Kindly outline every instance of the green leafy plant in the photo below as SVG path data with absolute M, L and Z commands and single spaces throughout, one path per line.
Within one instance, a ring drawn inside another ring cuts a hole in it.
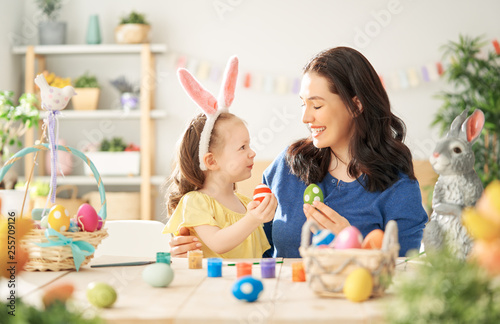
M 432 124 L 440 127 L 442 134 L 447 130 L 456 116 L 466 109 L 471 113 L 476 109 L 481 109 L 485 116 L 485 124 L 482 135 L 473 147 L 476 159 L 475 169 L 485 186 L 495 179 L 500 179 L 500 92 L 500 56 L 493 51 L 483 53 L 482 50 L 487 43 L 483 37 L 471 37 L 460 35 L 458 43 L 451 41 L 443 47 L 444 55 L 443 59 L 452 62 L 444 74 L 448 83 L 453 86 L 453 90 L 440 92 L 437 97 L 443 100 L 443 104 L 436 115 Z
M 397 281 L 394 286 L 394 296 L 387 305 L 388 322 L 394 324 L 463 323 L 497 323 L 500 316 L 500 287 L 484 270 L 474 263 L 463 261 L 445 250 L 444 250 L 427 256 L 428 263 L 420 265 L 415 272 Z
M 75 82 L 74 86 L 77 88 L 100 88 L 100 86 L 96 76 L 95 75 L 91 75 L 87 72 L 85 72 L 85 73 L 76 79 Z
M 15 145 L 21 148 L 22 144 L 21 138 L 28 129 L 36 125 L 39 120 L 39 113 L 37 107 L 38 100 L 34 94 L 22 94 L 19 98 L 19 103 L 16 107 L 14 103 L 14 93 L 11 91 L 0 91 L 0 160 L 6 160 L 10 154 L 9 151 L 9 146 Z
M 62 7 L 62 4 L 63 0 L 35 0 L 35 4 L 36 3 L 38 7 L 48 20 L 50 20 L 55 21 L 58 16 Z
M 146 14 L 135 12 L 137 11 L 132 11 L 131 13 L 121 18 L 120 23 L 121 24 L 140 24 L 149 25 L 149 22 L 146 20 L 145 15 Z
M 56 301 L 44 310 L 42 310 L 23 302 L 20 298 L 17 298 L 15 306 L 15 316 L 8 314 L 12 311 L 8 304 L 0 301 L 0 323 L 11 324 L 64 324 L 68 323 L 77 324 L 100 324 L 105 322 L 97 316 L 89 317 L 88 315 L 78 311 L 69 309 L 66 304 L 60 301 Z
M 127 145 L 121 137 L 115 137 L 110 140 L 106 139 L 104 139 L 101 143 L 101 145 L 100 150 L 102 151 L 119 152 L 124 151 L 127 146 Z

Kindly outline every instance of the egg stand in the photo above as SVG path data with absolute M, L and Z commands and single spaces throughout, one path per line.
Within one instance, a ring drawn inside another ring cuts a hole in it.
M 66 232 L 64 235 L 52 229 L 34 229 L 25 236 L 21 241 L 21 245 L 24 246 L 29 253 L 30 257 L 24 268 L 27 271 L 45 271 L 49 270 L 58 271 L 75 269 L 78 271 L 81 266 L 87 264 L 93 256 L 95 249 L 108 234 L 105 225 L 107 214 L 107 205 L 104 186 L 101 178 L 97 170 L 91 160 L 80 151 L 74 148 L 66 146 L 58 145 L 57 150 L 69 152 L 83 160 L 90 168 L 97 183 L 99 193 L 101 202 L 101 207 L 98 213 L 104 223 L 100 230 L 93 232 Z M 49 150 L 49 145 L 44 143 L 22 149 L 12 156 L 4 165 L 0 172 L 0 182 L 13 164 L 26 155 L 32 153 L 36 153 Z

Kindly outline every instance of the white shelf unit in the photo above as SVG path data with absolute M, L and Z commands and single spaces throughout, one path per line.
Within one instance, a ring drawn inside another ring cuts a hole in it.
M 98 45 L 64 45 L 24 46 L 14 47 L 12 53 L 25 56 L 25 93 L 35 93 L 34 77 L 46 69 L 46 62 L 45 57 L 49 55 L 107 55 L 136 54 L 140 55 L 141 74 L 140 105 L 139 110 L 126 111 L 116 110 L 74 111 L 62 111 L 62 115 L 67 119 L 79 120 L 83 119 L 90 120 L 107 118 L 117 120 L 139 119 L 140 125 L 141 165 L 140 176 L 132 177 L 103 177 L 102 180 L 105 185 L 140 185 L 140 203 L 141 207 L 140 214 L 140 219 L 154 219 L 154 213 L 152 196 L 152 186 L 163 183 L 164 177 L 154 174 L 155 148 L 155 119 L 167 117 L 166 111 L 155 110 L 153 101 L 155 89 L 155 73 L 154 54 L 166 53 L 168 47 L 164 44 L 100 44 Z M 58 184 L 95 185 L 95 180 L 91 176 L 67 176 L 58 178 Z M 34 129 L 25 134 L 25 146 L 31 146 L 36 142 Z M 34 167 L 34 160 L 25 158 L 25 175 L 29 175 Z M 43 157 L 38 162 L 39 180 L 45 181 L 50 178 L 43 175 Z M 42 111 L 41 118 L 45 117 L 46 113 Z

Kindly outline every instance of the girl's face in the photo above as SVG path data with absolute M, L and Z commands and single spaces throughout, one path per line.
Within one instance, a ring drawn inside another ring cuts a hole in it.
M 250 147 L 250 137 L 246 126 L 239 118 L 233 118 L 228 120 L 225 120 L 217 124 L 218 132 L 222 138 L 222 143 L 221 147 L 214 150 L 214 155 L 221 172 L 228 176 L 229 182 L 234 183 L 250 178 L 254 162 L 255 153 Z
M 307 124 L 311 132 L 314 146 L 318 148 L 324 148 L 329 147 L 335 152 L 347 149 L 354 131 L 353 122 L 353 117 L 350 112 L 341 99 L 339 95 L 335 94 L 330 91 L 327 79 L 313 72 L 309 72 L 303 75 L 301 84 L 300 97 L 303 103 L 303 114 L 302 119 L 303 123 Z

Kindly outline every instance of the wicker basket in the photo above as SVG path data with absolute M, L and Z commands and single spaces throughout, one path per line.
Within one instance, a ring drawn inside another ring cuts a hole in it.
M 76 269 L 72 250 L 69 245 L 65 245 L 45 247 L 41 247 L 36 244 L 49 242 L 45 230 L 33 230 L 21 239 L 21 245 L 24 246 L 29 254 L 29 259 L 24 268 L 26 271 L 59 271 Z M 92 245 L 95 249 L 108 234 L 104 224 L 107 214 L 107 207 L 104 187 L 99 174 L 92 162 L 81 152 L 73 148 L 59 145 L 57 150 L 69 152 L 83 160 L 91 169 L 98 186 L 101 200 L 101 207 L 98 214 L 103 220 L 103 225 L 99 231 L 91 232 L 66 232 L 63 234 L 66 240 L 74 242 L 83 241 Z M 25 148 L 18 152 L 10 159 L 6 162 L 0 172 L 0 181 L 16 161 L 28 154 L 42 150 L 48 150 L 48 144 L 42 144 Z M 86 256 L 80 266 L 86 265 L 93 258 L 93 253 Z M 51 237 L 52 242 L 58 238 Z
M 392 277 L 395 271 L 395 262 L 399 252 L 398 231 L 396 222 L 391 220 L 387 224 L 384 236 L 382 250 L 358 249 L 346 249 L 342 250 L 330 249 L 319 249 L 310 245 L 311 239 L 311 229 L 319 229 L 318 225 L 312 221 L 307 221 L 302 228 L 301 246 L 299 249 L 303 260 L 306 273 L 306 279 L 310 287 L 313 291 L 321 296 L 328 297 L 344 297 L 343 290 L 343 284 L 348 275 L 354 270 L 360 267 L 366 268 L 371 272 L 373 280 L 373 291 L 371 297 L 377 297 L 383 295 L 386 288 L 390 285 Z

